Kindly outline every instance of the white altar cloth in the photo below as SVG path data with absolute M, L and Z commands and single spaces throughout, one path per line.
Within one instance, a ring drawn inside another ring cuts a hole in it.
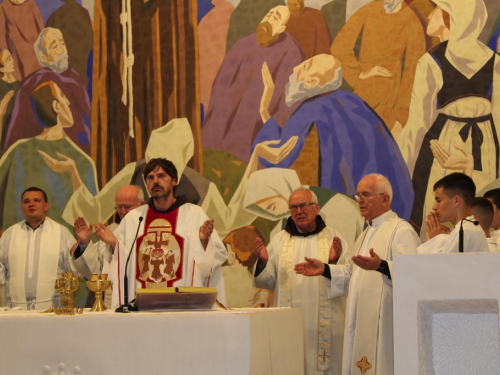
M 145 312 L 122 314 L 111 312 L 91 313 L 86 310 L 79 316 L 59 316 L 36 312 L 0 311 L 0 374 L 60 374 L 97 375 L 128 374 L 132 375 L 167 374 L 189 375 L 200 374 L 234 375 L 243 374 L 265 375 L 270 374 L 303 374 L 303 329 L 300 309 L 278 308 L 260 308 L 205 311 L 177 312 Z

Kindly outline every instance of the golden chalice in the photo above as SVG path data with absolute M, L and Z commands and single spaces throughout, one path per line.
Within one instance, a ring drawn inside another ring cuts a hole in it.
M 97 312 L 104 311 L 107 309 L 104 302 L 102 298 L 103 291 L 104 291 L 110 286 L 111 282 L 110 280 L 107 280 L 107 274 L 91 274 L 91 281 L 86 281 L 87 286 L 91 291 L 95 292 L 95 302 L 93 306 L 89 312 Z

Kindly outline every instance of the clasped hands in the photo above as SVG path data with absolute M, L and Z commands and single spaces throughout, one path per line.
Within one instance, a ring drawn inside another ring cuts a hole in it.
M 425 224 L 426 226 L 426 231 L 429 237 L 429 238 L 433 238 L 438 235 L 441 234 L 450 234 L 450 229 L 442 224 L 441 224 L 436 213 L 431 211 L 427 216 Z

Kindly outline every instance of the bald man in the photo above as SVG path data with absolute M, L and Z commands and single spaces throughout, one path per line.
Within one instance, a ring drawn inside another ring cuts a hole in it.
M 113 233 L 122 219 L 132 210 L 145 204 L 143 189 L 134 185 L 127 185 L 120 188 L 115 195 L 115 204 L 116 216 L 115 221 L 107 227 L 104 223 L 88 224 L 83 217 L 78 217 L 74 224 L 78 245 L 73 255 L 73 263 L 77 270 L 83 274 L 85 278 L 90 279 L 90 274 L 107 273 L 114 268 L 109 266 L 113 260 L 112 248 L 106 245 L 116 242 L 116 238 Z M 94 229 L 100 241 L 94 244 L 90 241 Z M 111 293 L 106 293 L 107 306 L 110 306 Z M 108 280 L 112 281 L 112 288 L 113 284 L 114 275 L 108 273 Z

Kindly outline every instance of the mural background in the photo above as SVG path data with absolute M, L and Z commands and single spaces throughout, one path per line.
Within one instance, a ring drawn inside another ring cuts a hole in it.
M 22 219 L 19 204 L 21 191 L 30 186 L 39 186 L 49 193 L 50 216 L 70 228 L 79 214 L 89 222 L 113 221 L 114 195 L 119 187 L 131 183 L 143 185 L 141 170 L 149 158 L 164 157 L 173 160 L 182 175 L 179 189 L 211 216 L 231 255 L 224 270 L 229 306 L 268 306 L 269 294 L 251 287 L 251 272 L 255 259 L 251 249 L 257 235 L 267 242 L 288 215 L 286 201 L 293 190 L 304 185 L 317 193 L 327 224 L 336 227 L 352 245 L 363 224 L 352 196 L 362 175 L 375 172 L 386 174 L 394 187 L 393 209 L 419 230 L 429 206 L 429 185 L 441 176 L 459 170 L 472 176 L 480 190 L 499 183 L 498 127 L 500 123 L 498 43 L 500 32 L 500 3 L 495 0 L 403 0 L 401 8 L 387 15 L 383 0 L 229 0 L 1 0 L 0 5 L 0 119 L 1 129 L 0 190 L 0 221 L 2 230 Z M 69 102 L 72 119 L 59 135 L 34 109 L 41 101 L 32 94 L 45 82 L 54 82 Z M 296 95 L 289 107 L 287 103 L 293 74 L 304 92 L 327 86 L 326 91 Z M 42 37 L 42 49 L 35 53 L 34 44 L 45 26 L 60 30 Z M 332 53 L 342 70 L 333 61 L 321 57 Z M 439 132 L 433 125 L 445 116 Z M 386 7 L 399 2 L 386 0 Z

